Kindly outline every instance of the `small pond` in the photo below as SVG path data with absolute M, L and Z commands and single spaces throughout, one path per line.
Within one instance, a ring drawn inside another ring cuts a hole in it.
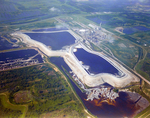
M 123 31 L 123 33 L 128 34 L 132 34 L 136 32 L 137 31 L 139 31 L 137 29 L 133 28 L 124 28 Z
M 142 26 L 137 26 L 133 27 L 141 31 L 146 31 L 150 30 L 150 28 L 149 28 Z

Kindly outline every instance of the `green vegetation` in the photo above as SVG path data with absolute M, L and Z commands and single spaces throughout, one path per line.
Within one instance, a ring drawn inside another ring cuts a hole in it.
M 108 1 L 106 2 L 102 1 L 94 2 L 95 1 L 86 2 L 88 1 L 84 2 L 80 2 L 80 4 L 76 1 L 78 0 L 72 0 L 68 1 L 62 0 L 58 0 L 61 1 L 63 2 L 61 3 L 65 3 L 75 7 L 79 9 L 80 9 L 80 11 L 88 13 L 95 12 L 111 12 L 109 11 L 114 12 L 120 11 L 121 12 L 125 12 L 125 8 L 124 1 L 112 1 L 110 0 L 108 5 Z
M 148 107 L 144 110 L 134 117 L 135 118 L 150 118 L 148 116 L 150 115 L 149 110 L 150 112 L 150 106 Z
M 75 83 L 75 81 L 68 72 L 64 67 L 62 67 L 64 71 L 67 75 L 76 85 L 83 93 L 84 91 L 77 83 L 76 81 Z M 68 78 L 69 83 L 70 81 Z M 78 98 L 80 99 L 79 96 Z M 80 101 L 82 102 L 81 99 Z M 66 78 L 67 78 L 67 77 L 66 76 Z M 70 83 L 70 84 L 71 84 L 72 83 Z M 75 93 L 75 90 L 74 91 Z
M 144 46 L 149 46 L 149 45 L 150 25 L 149 21 L 150 17 L 148 13 L 128 13 L 130 12 L 119 13 L 113 12 L 115 13 L 105 14 L 104 13 L 102 14 L 88 15 L 85 17 L 92 21 L 98 24 L 101 23 L 102 23 L 102 27 L 114 33 L 118 36 L 119 35 L 123 38 L 127 39 L 139 45 Z M 122 27 L 127 29 L 126 34 L 124 35 L 120 34 L 113 30 L 117 27 Z
M 98 47 L 91 43 L 92 49 L 98 51 L 103 52 L 103 51 L 112 57 L 114 56 L 129 67 L 136 70 L 140 74 L 148 80 L 150 81 L 150 53 L 149 49 L 150 43 L 149 39 L 150 37 L 150 30 L 147 30 L 150 26 L 150 22 L 149 21 L 150 17 L 149 13 L 143 12 L 144 13 L 134 12 L 128 12 L 127 8 L 124 4 L 124 1 L 118 1 L 117 6 L 115 1 L 109 3 L 109 4 L 103 1 L 97 2 L 77 2 L 73 0 L 68 1 L 68 0 L 36 0 L 36 4 L 34 0 L 1 0 L 0 3 L 1 6 L 0 11 L 0 24 L 1 22 L 0 31 L 5 34 L 20 30 L 29 30 L 48 27 L 54 27 L 58 25 L 63 25 L 60 23 L 65 23 L 72 28 L 85 28 L 90 23 L 94 23 L 98 24 L 102 22 L 102 27 L 115 34 L 113 40 L 106 39 L 100 43 L 99 47 Z M 73 92 L 68 83 L 59 72 L 55 72 L 55 70 L 47 64 L 42 64 L 40 65 L 27 67 L 8 71 L 4 71 L 0 72 L 0 111 L 1 117 L 69 117 L 86 117 L 82 104 L 79 102 L 75 96 L 75 92 Z M 144 83 L 141 90 L 139 84 L 128 88 L 131 90 L 137 92 L 149 100 L 150 100 L 150 87 L 145 83 Z M 125 35 L 114 30 L 117 27 L 129 28 L 132 32 L 128 31 Z M 150 107 L 149 107 L 136 116 L 148 117 L 149 115 Z M 2 38 L 0 47 L 4 48 L 2 44 L 8 45 L 11 42 L 4 41 Z M 147 29 L 139 30 L 134 27 L 137 26 L 143 26 Z M 17 43 L 23 48 L 27 48 L 25 44 L 21 42 Z M 118 89 L 114 89 L 114 91 L 118 92 Z M 62 20 L 58 23 L 57 19 Z M 8 49 L 6 45 L 6 49 L 3 52 Z M 65 69 L 63 70 L 68 74 Z M 11 50 L 17 50 L 16 48 Z M 140 5 L 141 9 L 143 7 Z
M 25 113 L 21 116 L 32 117 L 39 117 L 37 116 L 44 114 L 42 113 L 47 113 L 58 110 L 65 109 L 69 112 L 76 112 L 76 115 L 82 117 L 86 117 L 86 116 L 80 104 L 72 92 L 66 81 L 59 73 L 54 71 L 51 67 L 47 66 L 47 64 L 40 64 L 40 65 L 22 68 L 8 71 L 4 71 L 0 72 L 1 89 L 0 87 L 1 94 L 3 94 L 3 92 L 8 91 L 9 93 L 9 98 L 10 104 L 13 106 L 9 106 L 5 103 L 4 98 L 6 96 L 2 96 L 2 105 L 6 108 L 7 108 L 11 109 L 9 115 L 14 113 L 11 110 L 21 110 L 22 113 Z M 24 105 L 28 105 L 28 110 L 29 111 L 25 112 L 26 108 Z M 24 101 L 21 100 L 23 96 L 25 96 L 24 97 Z M 23 95 L 22 92 L 26 92 L 27 93 Z M 24 104 L 22 105 L 19 104 Z
M 134 38 L 134 40 L 139 42 L 141 45 L 146 46 L 150 46 L 150 41 L 149 43 L 150 35 L 150 31 L 146 31 L 142 32 L 138 32 L 131 35 L 132 38 Z M 145 27 L 147 27 L 146 25 Z M 147 45 L 144 45 L 145 44 Z
M 136 68 L 136 71 L 148 80 L 150 81 L 150 70 L 149 72 L 150 68 L 150 65 L 149 67 L 150 64 L 149 65 L 150 62 L 150 54 L 149 50 L 147 50 L 147 54 L 145 54 L 145 55 L 138 64 Z
M 0 93 L 1 105 L 0 103 L 2 110 L 1 108 L 1 112 L 3 112 L 4 118 L 6 114 L 6 117 L 9 113 L 10 117 L 16 117 L 21 116 L 19 117 L 24 117 L 26 113 L 28 108 L 27 105 L 15 105 L 9 102 L 8 95 L 4 93 Z M 21 114 L 22 111 L 22 116 Z
M 8 31 L 6 32 L 10 32 L 11 30 L 11 32 L 17 30 L 15 31 L 20 30 L 28 30 L 41 28 L 54 27 L 56 26 L 58 22 L 55 20 L 50 18 L 50 19 L 43 20 L 39 21 L 37 21 L 30 23 L 24 23 L 16 25 L 10 25 L 6 28 L 1 27 L 1 29 L 0 27 L 1 32 L 5 33 L 7 29 Z
M 119 89 L 115 88 L 114 90 L 113 88 L 113 91 L 118 93 Z
M 91 46 L 93 50 L 97 51 L 101 51 L 99 52 L 103 51 L 98 47 L 92 43 L 90 43 Z
M 112 55 L 112 54 L 118 59 L 128 66 L 129 67 L 135 70 L 144 77 L 148 80 L 150 80 L 150 74 L 149 69 L 150 71 L 149 65 L 149 61 L 150 59 L 145 55 L 149 54 L 149 42 L 150 28 L 150 24 L 148 20 L 150 18 L 148 13 L 127 13 L 129 12 L 123 13 L 114 13 L 116 12 L 108 14 L 102 13 L 104 14 L 98 14 L 88 15 L 85 17 L 92 21 L 94 21 L 98 26 L 101 21 L 102 23 L 102 27 L 113 33 L 119 37 L 115 37 L 111 40 L 108 39 L 104 41 L 100 44 L 100 47 L 106 51 L 108 53 Z M 114 30 L 117 27 L 127 28 L 127 34 L 122 34 Z
M 96 14 L 88 16 L 86 17 L 91 20 L 92 20 L 98 24 L 101 22 L 103 23 L 103 27 L 108 28 L 122 27 L 126 28 L 129 27 L 127 28 L 131 27 L 131 28 L 135 26 L 141 26 L 150 27 L 149 21 L 149 17 L 150 18 L 148 13 L 134 13 L 126 12 L 122 13 L 114 12 L 115 13 L 105 14 L 106 13 L 100 14 Z M 134 30 L 137 31 L 139 30 Z
M 70 118 L 72 118 L 73 116 L 77 116 L 75 117 L 78 118 L 80 117 L 78 113 L 76 112 L 78 111 L 73 110 L 68 109 L 70 108 L 65 108 L 63 109 L 54 111 L 46 114 L 42 114 L 41 116 L 42 118 L 45 117 L 49 117 L 56 118 L 54 117 L 59 118 L 65 117 Z M 73 103 L 74 103 L 74 101 L 70 101 Z
M 131 68 L 133 68 L 138 60 L 139 55 L 139 51 L 138 47 L 133 45 L 133 44 L 128 41 L 117 38 L 112 41 L 112 42 L 108 40 L 107 42 L 107 40 L 102 42 L 100 45 L 101 49 L 102 48 L 106 51 L 111 54 L 110 51 L 111 49 L 111 51 L 116 58 L 120 60 L 125 64 Z
M 69 14 L 73 14 L 80 13 L 80 11 L 76 8 L 67 4 L 59 2 L 61 1 L 55 0 L 50 0 L 52 1 L 46 0 L 40 1 L 38 0 L 35 4 L 35 1 L 31 0 L 26 0 L 25 2 L 21 0 L 20 1 L 16 0 L 12 2 L 11 0 L 3 0 L 1 3 L 0 17 L 1 17 L 0 21 L 1 25 L 0 31 L 4 31 L 8 30 L 9 31 L 19 28 L 19 30 L 23 29 L 23 30 L 31 28 L 37 28 L 50 27 L 55 25 L 55 23 L 49 22 L 41 22 L 39 21 L 48 20 L 59 15 Z M 25 24 L 27 25 L 28 26 L 23 25 L 21 24 Z M 30 24 L 31 25 L 28 25 L 26 24 Z M 9 25 L 6 27 L 4 26 Z M 11 5 L 10 3 L 11 1 Z

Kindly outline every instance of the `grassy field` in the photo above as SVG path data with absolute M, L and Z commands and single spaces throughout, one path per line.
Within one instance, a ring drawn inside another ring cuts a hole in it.
M 136 69 L 136 71 L 148 80 L 150 81 L 150 70 L 149 72 L 150 66 L 149 67 L 150 59 L 150 50 L 148 49 L 144 49 L 147 51 L 146 52 L 143 57 L 138 64 L 135 69 Z
M 138 60 L 139 55 L 139 51 L 138 47 L 134 45 L 128 41 L 117 38 L 114 38 L 112 42 L 111 42 L 108 40 L 107 39 L 101 43 L 100 42 L 100 47 L 107 51 L 109 54 L 111 50 L 112 54 L 113 52 L 113 55 L 125 64 L 131 68 L 134 68 L 135 65 Z
M 9 97 L 8 94 L 4 93 L 0 93 L 0 97 L 2 105 L 3 105 L 4 109 L 8 109 L 12 110 L 21 111 L 22 114 L 18 117 L 23 118 L 24 118 L 28 109 L 28 106 L 26 105 L 15 105 L 11 103 L 10 102 L 8 98 Z M 9 117 L 12 117 L 14 115 L 12 111 L 12 116 Z M 7 115 L 7 114 L 6 113 L 6 115 Z
M 135 118 L 149 118 L 150 114 L 149 110 L 150 112 L 150 106 L 148 107 L 144 110 L 134 117 Z
M 149 54 L 149 36 L 150 32 L 149 28 L 150 24 L 148 20 L 149 16 L 147 13 L 140 14 L 138 13 L 113 13 L 109 14 L 99 14 L 87 15 L 86 18 L 87 18 L 98 25 L 99 25 L 100 22 L 102 22 L 102 27 L 106 28 L 109 31 L 113 33 L 119 37 L 115 37 L 114 36 L 113 41 L 106 40 L 101 43 L 100 46 L 102 48 L 110 54 L 112 53 L 113 55 L 129 67 L 135 70 L 144 77 L 148 80 L 150 80 L 149 73 L 149 62 L 150 58 L 149 58 L 145 55 Z M 127 31 L 127 34 L 122 34 L 113 30 L 117 27 L 121 27 L 126 28 L 131 30 L 132 31 Z M 143 18 L 141 17 L 138 18 L 139 14 L 143 16 Z M 132 32 L 131 34 L 129 33 Z
M 80 11 L 76 8 L 67 4 L 63 3 L 58 0 L 50 0 L 52 1 L 47 0 L 39 1 L 35 3 L 35 1 L 30 0 L 30 1 L 28 0 L 24 2 L 22 1 L 14 1 L 12 2 L 9 0 L 5 0 L 1 2 L 0 15 L 1 17 L 0 21 L 2 25 L 0 26 L 13 25 L 20 25 L 29 23 L 33 23 L 39 21 L 44 20 L 58 16 L 64 14 L 69 14 L 80 13 Z M 47 22 L 46 24 L 46 22 L 42 24 L 37 24 L 37 26 L 51 26 L 50 23 Z M 10 5 L 9 2 L 11 2 L 12 3 Z M 8 27 L 6 28 L 10 30 Z M 3 30 L 3 28 L 0 29 Z M 13 26 L 12 29 L 14 28 Z M 24 28 L 25 30 L 25 27 Z

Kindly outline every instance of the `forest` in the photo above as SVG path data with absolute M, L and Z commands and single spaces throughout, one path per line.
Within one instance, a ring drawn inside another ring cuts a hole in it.
M 80 103 L 76 98 L 72 92 L 66 80 L 59 74 L 61 73 L 56 72 L 47 64 L 38 64 L 40 65 L 33 66 L 17 69 L 6 71 L 1 71 L 0 74 L 0 94 L 1 102 L 0 106 L 2 110 L 1 111 L 4 117 L 7 117 L 7 115 L 11 117 L 24 117 L 22 116 L 29 117 L 37 117 L 44 114 L 45 113 L 50 113 L 50 112 L 59 110 L 64 111 L 59 115 L 65 114 L 63 115 L 68 115 L 72 112 L 81 117 L 86 117 L 85 112 L 84 114 L 82 106 Z M 1 94 L 5 94 L 9 102 L 7 107 L 3 104 L 6 102 Z M 21 108 L 19 109 L 15 109 L 13 108 L 17 108 L 17 106 Z M 16 107 L 11 107 L 12 105 L 16 105 Z M 24 108 L 24 107 L 28 107 L 28 110 Z M 54 113 L 50 115 L 58 115 Z M 19 111 L 16 115 L 16 110 Z M 21 106 L 21 105 L 25 105 L 26 106 Z

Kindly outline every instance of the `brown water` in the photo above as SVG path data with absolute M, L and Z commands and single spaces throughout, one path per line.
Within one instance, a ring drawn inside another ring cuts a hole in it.
M 81 92 L 81 91 L 74 83 L 70 78 L 70 81 L 75 90 L 77 94 L 80 98 L 85 106 L 88 110 L 90 112 L 94 115 L 100 118 L 118 118 L 129 117 L 127 118 L 133 117 L 134 114 L 137 109 L 135 106 L 135 104 L 133 100 L 132 102 L 129 98 L 128 94 L 124 92 L 120 92 L 119 95 L 120 96 L 113 101 L 112 101 L 108 99 L 102 98 L 98 99 L 94 99 L 93 101 L 88 100 L 90 101 L 85 100 L 87 99 L 87 95 L 86 94 Z M 56 65 L 65 73 L 62 68 L 62 65 L 65 68 L 69 71 L 70 71 L 70 69 L 66 63 L 64 62 L 63 58 L 53 57 L 49 59 L 51 60 L 50 61 Z M 67 74 L 66 75 L 67 77 Z

